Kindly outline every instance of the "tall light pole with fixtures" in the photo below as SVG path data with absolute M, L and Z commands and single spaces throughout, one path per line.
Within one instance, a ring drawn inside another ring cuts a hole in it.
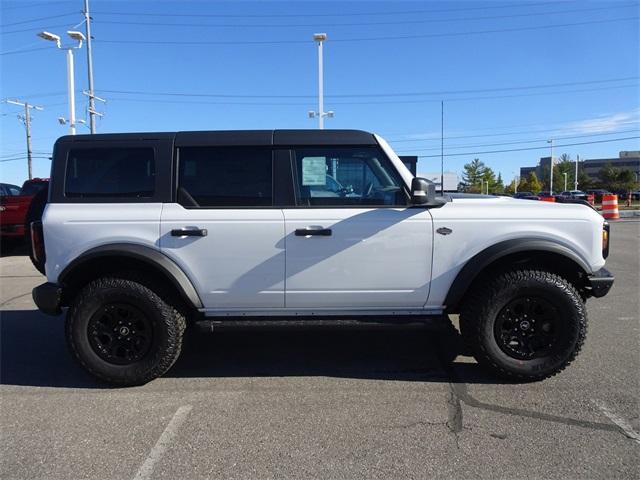
M 327 33 L 317 33 L 313 35 L 314 42 L 315 40 L 318 44 L 318 112 L 310 111 L 308 112 L 309 118 L 315 118 L 317 115 L 319 122 L 319 129 L 324 129 L 324 117 L 333 118 L 334 114 L 334 111 L 324 112 L 324 96 L 323 73 L 323 44 L 327 37 Z
M 38 33 L 38 36 L 48 41 L 51 41 L 56 43 L 57 48 L 66 50 L 67 66 L 68 105 L 69 109 L 69 117 L 68 121 L 69 125 L 69 132 L 72 136 L 76 134 L 75 105 L 75 91 L 73 50 L 81 48 L 85 38 L 84 34 L 78 31 L 68 31 L 67 33 L 70 38 L 78 42 L 76 46 L 63 46 L 61 43 L 61 37 L 49 32 L 45 31 Z
M 553 159 L 553 139 L 551 139 L 546 142 L 550 144 L 550 186 L 549 195 L 552 196 L 553 194 L 553 166 L 554 168 Z
M 578 171 L 579 155 L 577 155 L 576 158 L 575 172 L 574 185 L 574 190 L 578 190 Z

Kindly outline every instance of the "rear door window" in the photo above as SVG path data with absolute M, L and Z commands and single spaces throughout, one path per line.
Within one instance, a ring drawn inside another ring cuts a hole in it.
M 235 207 L 265 207 L 272 206 L 273 175 L 272 170 L 272 152 L 270 148 L 252 147 L 181 147 L 178 151 L 179 164 L 178 173 L 178 202 L 185 207 L 198 208 Z
M 156 172 L 154 148 L 137 148 L 113 147 L 112 148 L 70 149 L 67 159 L 65 182 L 65 197 L 88 198 L 94 197 L 107 198 L 150 198 L 154 196 Z

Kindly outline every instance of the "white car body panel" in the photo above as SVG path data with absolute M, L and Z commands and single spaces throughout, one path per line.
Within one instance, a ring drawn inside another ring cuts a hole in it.
M 206 309 L 230 310 L 234 308 L 247 309 L 284 308 L 285 253 L 284 230 L 284 219 L 281 209 L 186 209 L 178 204 L 164 204 L 160 229 L 160 249 L 180 267 L 191 280 Z M 171 230 L 194 227 L 208 230 L 207 237 L 171 237 Z
M 603 218 L 592 209 L 578 204 L 559 204 L 548 202 L 512 199 L 504 197 L 488 197 L 484 198 L 455 198 L 440 208 L 431 209 L 435 232 L 442 227 L 452 229 L 451 234 L 445 236 L 435 233 L 434 238 L 434 257 L 431 293 L 428 302 L 429 306 L 443 306 L 449 289 L 456 276 L 469 259 L 485 249 L 502 241 L 521 238 L 549 240 L 570 249 L 595 271 L 603 267 L 605 262 L 602 256 L 602 232 Z
M 310 208 L 306 209 L 285 209 L 286 239 L 286 308 L 338 309 L 351 308 L 379 308 L 408 309 L 423 308 L 428 296 L 431 267 L 432 233 L 432 221 L 428 210 L 408 208 Z M 319 227 L 332 229 L 332 236 L 295 236 L 295 230 L 307 227 Z
M 157 250 L 161 211 L 163 206 L 161 203 L 121 203 L 117 204 L 101 203 L 66 204 L 48 204 L 43 215 L 44 235 L 46 250 L 46 273 L 49 282 L 57 282 L 58 276 L 70 262 L 89 250 L 102 245 L 116 243 L 128 243 L 146 246 Z

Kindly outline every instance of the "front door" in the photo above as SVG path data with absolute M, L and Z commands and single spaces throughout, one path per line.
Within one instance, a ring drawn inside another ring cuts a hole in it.
M 427 301 L 431 270 L 432 240 L 432 220 L 428 209 L 408 207 L 406 187 L 386 156 L 376 147 L 304 148 L 295 149 L 294 168 L 296 207 L 284 209 L 286 233 L 286 309 L 335 310 L 395 310 L 421 309 Z
M 272 208 L 272 156 L 270 148 L 252 147 L 190 147 L 179 147 L 178 186 L 177 202 L 163 205 L 160 238 L 160 249 L 182 268 L 194 284 L 206 309 L 211 312 L 250 312 L 284 307 L 284 268 L 285 264 L 284 241 L 284 221 L 281 208 Z

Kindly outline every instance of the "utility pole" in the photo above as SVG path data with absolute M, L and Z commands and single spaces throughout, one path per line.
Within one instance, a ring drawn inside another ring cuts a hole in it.
M 574 190 L 578 190 L 578 170 L 579 156 L 578 154 L 576 158 L 575 171 L 574 186 Z
M 549 194 L 551 196 L 553 196 L 553 170 L 554 166 L 553 161 L 553 139 L 551 139 L 546 142 L 550 144 L 550 184 L 549 189 L 550 187 Z
M 88 74 L 88 87 L 89 109 L 90 131 L 92 134 L 96 133 L 96 122 L 95 117 L 96 113 L 94 99 L 93 67 L 92 60 L 92 48 L 91 25 L 91 19 L 89 11 L 89 0 L 84 0 L 84 10 L 86 33 L 87 60 Z
M 441 195 L 444 196 L 444 103 L 441 99 Z
M 43 107 L 39 106 L 32 105 L 27 102 L 21 102 L 17 100 L 6 100 L 6 103 L 12 104 L 24 107 L 25 112 L 24 115 L 18 115 L 18 118 L 22 121 L 25 126 L 26 132 L 27 151 L 28 173 L 28 178 L 30 181 L 33 177 L 32 172 L 32 156 L 31 133 L 31 122 L 30 109 L 34 109 L 39 111 L 43 111 Z

